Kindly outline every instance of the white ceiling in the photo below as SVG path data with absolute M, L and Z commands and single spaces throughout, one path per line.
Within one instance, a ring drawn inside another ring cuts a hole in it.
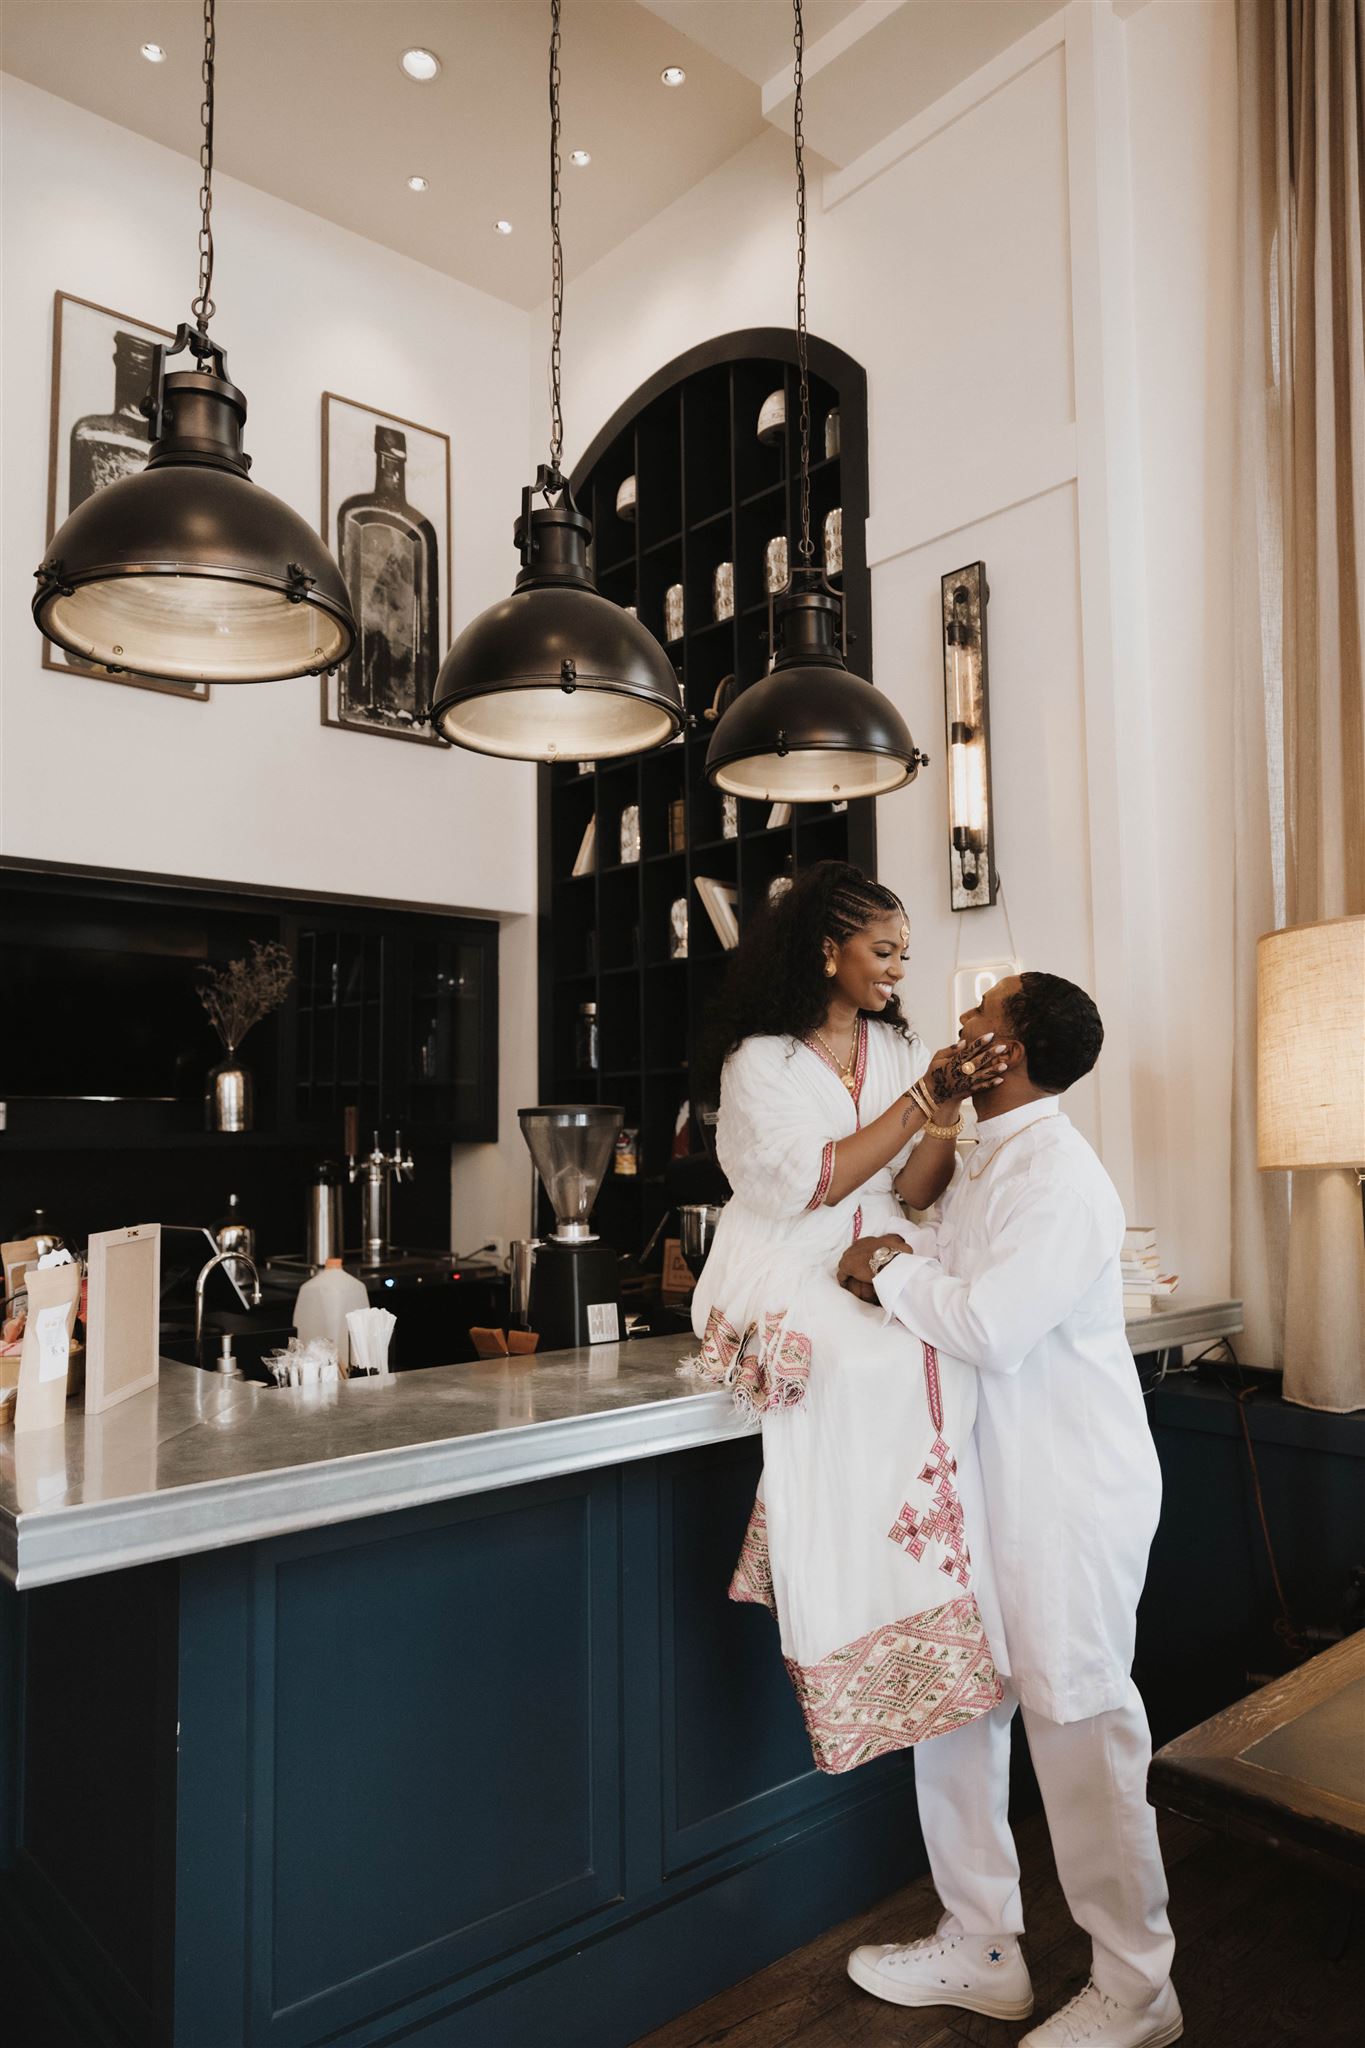
M 222 171 L 518 305 L 532 307 L 548 296 L 546 129 L 547 0 L 218 0 L 216 158 Z M 569 276 L 583 270 L 763 131 L 766 119 L 790 128 L 791 0 L 565 0 L 563 11 L 564 241 Z M 813 150 L 846 164 L 1061 5 L 1064 0 L 806 0 L 807 134 Z M 201 0 L 5 0 L 0 13 L 0 64 L 8 71 L 191 157 L 198 155 Z M 412 44 L 436 50 L 444 69 L 431 85 L 408 81 L 397 59 Z M 687 69 L 683 88 L 665 89 L 658 74 L 669 63 Z M 168 61 L 152 66 L 139 55 L 143 41 L 163 45 Z M 567 151 L 588 148 L 592 165 L 570 169 Z M 430 181 L 420 195 L 406 189 L 412 173 Z M 514 222 L 510 237 L 494 233 L 497 217 Z

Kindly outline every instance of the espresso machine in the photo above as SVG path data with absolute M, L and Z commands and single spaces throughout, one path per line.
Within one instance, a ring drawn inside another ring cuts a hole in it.
M 540 1352 L 620 1339 L 618 1255 L 589 1229 L 589 1218 L 625 1114 L 619 1105 L 543 1105 L 518 1111 L 522 1132 L 556 1217 L 555 1233 L 531 1246 L 527 1326 L 538 1334 Z

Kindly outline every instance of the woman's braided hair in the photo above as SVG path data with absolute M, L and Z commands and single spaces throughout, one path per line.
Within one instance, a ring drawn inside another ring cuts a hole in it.
M 824 1022 L 830 1000 L 824 948 L 827 939 L 841 944 L 880 918 L 894 915 L 909 923 L 899 897 L 851 864 L 832 860 L 817 863 L 799 872 L 788 890 L 749 919 L 707 1023 L 694 1077 L 697 1101 L 712 1104 L 718 1099 L 720 1071 L 726 1056 L 748 1037 L 758 1035 L 805 1036 Z M 894 995 L 872 1019 L 910 1035 L 898 998 Z

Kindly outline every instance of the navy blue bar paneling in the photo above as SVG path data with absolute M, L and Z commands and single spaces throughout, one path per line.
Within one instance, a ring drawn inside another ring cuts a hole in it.
M 53 1587 L 40 1599 L 26 1599 L 24 1661 L 27 1704 L 22 1734 L 23 1784 L 19 1820 L 19 1854 L 31 1891 L 44 1897 L 47 1915 L 80 1949 L 122 2018 L 154 2039 L 169 2020 L 168 1952 L 157 1933 L 169 1910 L 170 1830 L 173 1796 L 175 1611 L 173 1570 L 151 1568 Z
M 1214 1379 L 1174 1378 L 1154 1392 L 1148 1405 L 1163 1472 L 1164 1502 L 1139 1618 L 1136 1674 L 1160 1743 L 1248 1693 L 1252 1676 L 1284 1671 L 1294 1659 L 1276 1631 L 1279 1614 L 1236 1396 Z M 1350 1572 L 1365 1565 L 1365 1414 L 1339 1416 L 1297 1408 L 1258 1394 L 1245 1406 L 1272 1542 L 1296 1627 L 1332 1633 L 1342 1627 Z
M 257 1558 L 253 1674 L 253 2038 L 299 2043 L 479 1967 L 599 1908 L 620 1894 L 617 1475 L 599 1473 L 260 1547 Z
M 20 1747 L 20 1674 L 21 1596 L 7 1583 L 0 1583 L 0 1873 L 12 1869 L 17 1847 Z
M 251 1762 L 255 1736 L 251 1708 L 251 1665 L 254 1574 L 252 1549 L 239 1548 L 188 1559 L 180 1566 L 179 1693 L 179 1764 L 177 1785 L 174 1943 L 176 2048 L 227 2048 L 231 2041 L 249 2039 L 248 1928 L 249 1878 L 248 1845 L 255 1818 L 251 1798 Z
M 660 1587 L 662 1694 L 664 1872 L 669 1878 L 685 1874 L 707 1858 L 734 1859 L 752 1837 L 782 1826 L 842 1795 L 838 1781 L 815 1772 L 797 1703 L 782 1662 L 775 1618 L 763 1608 L 728 1601 L 728 1587 L 753 1502 L 758 1468 L 754 1444 L 743 1441 L 678 1455 L 659 1468 Z M 859 1791 L 875 1785 L 884 1793 L 910 1769 L 904 1754 L 856 1773 Z

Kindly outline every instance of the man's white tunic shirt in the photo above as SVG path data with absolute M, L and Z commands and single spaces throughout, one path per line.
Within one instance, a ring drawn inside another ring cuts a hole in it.
M 1125 1698 L 1133 1655 L 1136 1609 L 1160 1506 L 1160 1474 L 1124 1325 L 1120 1260 L 1125 1221 L 1118 1194 L 1095 1154 L 1050 1097 L 982 1122 L 977 1150 L 958 1169 L 933 1226 L 906 1226 L 914 1252 L 889 1261 L 874 1282 L 882 1304 L 917 1336 L 979 1369 L 977 1440 L 1000 1612 L 984 1614 L 998 1666 L 1008 1671 L 1022 1703 L 1061 1723 L 1115 1709 Z

